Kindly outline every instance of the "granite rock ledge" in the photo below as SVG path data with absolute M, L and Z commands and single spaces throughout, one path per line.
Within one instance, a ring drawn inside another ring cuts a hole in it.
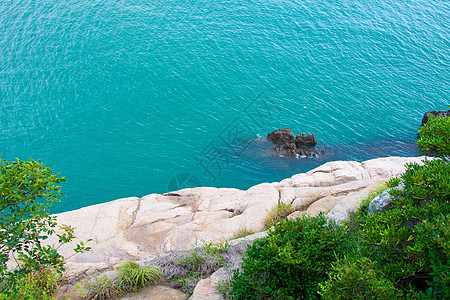
M 416 162 L 420 164 L 423 157 L 385 157 L 362 162 L 348 161 L 339 161 L 329 162 L 306 173 L 298 174 L 280 182 L 259 184 L 245 191 L 232 188 L 221 188 L 203 187 L 179 190 L 168 195 L 152 194 L 139 198 L 135 197 L 120 199 L 56 215 L 59 223 L 75 227 L 75 233 L 81 240 L 94 239 L 90 243 L 91 251 L 73 256 L 67 259 L 67 275 L 90 275 L 109 269 L 125 260 L 147 261 L 174 250 L 181 250 L 200 245 L 205 242 L 220 242 L 231 238 L 242 227 L 256 231 L 262 230 L 268 211 L 281 202 L 302 206 L 303 211 L 296 212 L 289 218 L 294 218 L 305 214 L 316 215 L 323 211 L 331 219 L 338 221 L 344 220 L 350 211 L 357 208 L 361 200 L 377 185 L 404 172 L 406 163 Z M 73 245 L 65 245 L 59 251 L 66 257 L 71 256 Z

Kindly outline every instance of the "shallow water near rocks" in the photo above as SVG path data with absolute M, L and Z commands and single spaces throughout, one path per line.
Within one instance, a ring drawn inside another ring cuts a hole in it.
M 32 1 L 5 0 L 0 3 L 0 152 L 3 158 L 39 159 L 68 179 L 63 188 L 67 197 L 53 208 L 54 213 L 125 197 L 167 192 L 181 187 L 204 186 L 247 188 L 258 183 L 276 181 L 309 170 L 329 160 L 361 160 L 390 155 L 412 156 L 418 154 L 414 143 L 423 113 L 429 110 L 446 109 L 449 101 L 450 81 L 450 6 L 448 1 L 342 1 L 336 4 L 323 0 L 291 1 L 176 1 L 165 2 L 133 0 L 127 1 Z M 290 127 L 296 133 L 316 133 L 320 148 L 330 150 L 323 157 L 299 159 L 270 157 L 267 145 L 252 141 L 274 129 Z

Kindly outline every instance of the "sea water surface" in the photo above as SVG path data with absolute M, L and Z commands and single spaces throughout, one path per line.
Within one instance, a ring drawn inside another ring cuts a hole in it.
M 414 143 L 423 112 L 448 108 L 450 88 L 450 2 L 435 0 L 359 0 L 345 1 L 313 0 L 291 1 L 269 0 L 228 1 L 192 0 L 97 0 L 85 1 L 63 0 L 1 0 L 0 5 L 0 153 L 4 159 L 39 159 L 68 180 L 62 187 L 67 197 L 53 208 L 54 213 L 130 196 L 140 196 L 194 186 L 232 187 L 245 189 L 257 183 L 278 181 L 332 160 L 361 160 L 390 155 L 418 155 Z M 319 148 L 329 151 L 319 158 L 272 158 L 268 144 L 255 140 L 274 129 L 290 127 L 296 133 L 316 133 Z

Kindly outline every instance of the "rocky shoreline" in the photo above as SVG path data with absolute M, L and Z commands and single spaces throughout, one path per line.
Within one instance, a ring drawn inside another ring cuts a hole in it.
M 184 250 L 210 242 L 219 243 L 232 239 L 242 228 L 261 234 L 269 211 L 280 203 L 290 203 L 298 208 L 289 218 L 294 218 L 305 214 L 316 215 L 322 212 L 327 214 L 328 218 L 338 221 L 343 220 L 348 216 L 348 212 L 358 207 L 361 200 L 379 184 L 404 172 L 406 163 L 421 163 L 422 157 L 384 157 L 361 162 L 349 161 L 337 161 L 329 162 L 306 173 L 298 174 L 279 182 L 258 184 L 245 191 L 232 188 L 222 188 L 204 187 L 185 189 L 166 194 L 152 194 L 139 198 L 135 197 L 120 199 L 56 215 L 59 223 L 75 227 L 75 235 L 82 240 L 93 239 L 90 243 L 91 251 L 70 257 L 73 245 L 66 245 L 58 250 L 67 258 L 67 276 L 91 276 L 103 271 L 111 270 L 120 263 L 127 260 L 150 261 L 174 251 Z

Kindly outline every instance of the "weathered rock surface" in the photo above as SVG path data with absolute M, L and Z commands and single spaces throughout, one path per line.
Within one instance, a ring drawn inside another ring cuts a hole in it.
M 314 147 L 317 143 L 316 135 L 314 134 L 310 134 L 300 133 L 302 134 L 298 134 L 295 139 L 295 143 L 297 147 L 305 146 L 308 147 Z
M 450 110 L 446 111 L 444 110 L 440 110 L 442 111 L 429 111 L 425 113 L 422 119 L 422 123 L 421 126 L 425 125 L 428 122 L 429 116 L 430 115 L 441 117 L 450 117 Z
M 386 157 L 363 162 L 341 161 L 330 162 L 306 173 L 295 175 L 280 182 L 259 184 L 245 191 L 231 188 L 215 188 L 209 187 L 185 189 L 167 195 L 151 194 L 141 198 L 133 197 L 96 205 L 56 215 L 59 223 L 76 227 L 74 234 L 82 240 L 93 239 L 90 245 L 93 250 L 70 257 L 74 245 L 66 245 L 60 248 L 63 255 L 69 258 L 67 268 L 72 275 L 81 274 L 93 274 L 109 268 L 124 260 L 150 260 L 173 250 L 182 250 L 210 242 L 219 242 L 231 238 L 242 226 L 257 232 L 263 228 L 268 211 L 281 202 L 291 203 L 303 210 L 296 215 L 308 213 L 313 215 L 323 212 L 329 212 L 327 216 L 331 219 L 339 221 L 347 217 L 348 212 L 356 208 L 360 200 L 376 185 L 405 171 L 404 164 L 410 162 L 420 162 L 422 158 Z
M 193 293 L 189 299 L 190 300 L 221 300 L 224 298 L 220 294 L 215 288 L 217 284 L 228 277 L 228 273 L 226 272 L 225 268 L 221 268 L 215 272 L 209 277 L 200 281 L 195 288 Z
M 185 300 L 189 298 L 182 292 L 178 290 L 166 286 L 158 285 L 155 286 L 149 286 L 142 290 L 138 292 L 132 293 L 124 296 L 119 299 L 122 300 L 145 300 L 149 299 L 154 300 L 171 300 L 169 299 L 178 300 Z
M 293 143 L 284 143 L 286 144 L 277 145 L 273 147 L 273 154 L 276 156 L 295 156 L 297 153 L 296 145 Z
M 307 134 L 303 133 L 298 135 L 294 138 L 292 130 L 288 128 L 281 129 L 276 130 L 268 134 L 267 140 L 275 144 L 272 149 L 273 155 L 281 157 L 290 156 L 305 157 L 318 156 L 324 153 L 324 150 L 309 149 L 317 144 L 317 140 L 315 134 Z
M 267 137 L 269 141 L 273 142 L 274 144 L 293 143 L 295 142 L 294 137 L 292 130 L 288 128 L 283 128 L 285 129 L 279 129 L 269 133 Z

